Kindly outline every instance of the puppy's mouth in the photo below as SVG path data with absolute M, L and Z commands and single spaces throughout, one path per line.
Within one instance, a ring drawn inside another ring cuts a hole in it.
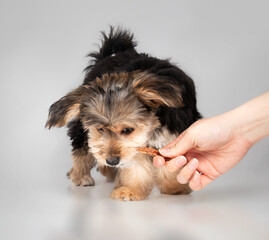
M 136 154 L 137 154 L 141 153 L 140 148 L 142 147 L 131 147 L 136 149 L 136 151 L 132 153 L 130 153 L 130 156 L 122 158 L 121 157 L 116 155 L 117 156 L 108 157 L 102 160 L 103 163 L 105 160 L 105 165 L 110 167 L 121 168 L 131 168 L 135 163 L 136 162 L 134 158 Z

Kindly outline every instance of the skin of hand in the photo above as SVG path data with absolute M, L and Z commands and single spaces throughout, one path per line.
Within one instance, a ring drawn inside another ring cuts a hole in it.
M 194 190 L 199 190 L 203 188 L 218 177 L 232 168 L 241 160 L 252 146 L 256 142 L 269 134 L 269 92 L 260 97 L 231 111 L 212 118 L 198 120 L 173 141 L 159 151 L 162 156 L 173 158 L 169 161 L 165 162 L 164 158 L 160 156 L 154 157 L 153 162 L 156 167 L 161 167 L 165 165 L 169 171 L 174 172 L 181 169 L 176 179 L 182 184 L 189 183 L 190 188 Z M 254 118 L 252 110 L 254 111 Z

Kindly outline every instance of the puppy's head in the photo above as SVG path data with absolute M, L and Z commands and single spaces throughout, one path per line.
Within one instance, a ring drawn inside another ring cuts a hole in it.
M 134 157 L 137 153 L 137 147 L 147 145 L 149 139 L 153 130 L 160 127 L 160 123 L 158 117 L 154 114 L 160 106 L 179 107 L 183 106 L 180 87 L 170 82 L 162 80 L 151 74 L 144 72 L 130 72 L 132 73 L 104 74 L 101 79 L 98 78 L 89 85 L 83 85 L 67 95 L 52 105 L 49 112 L 49 117 L 46 126 L 49 128 L 56 126 L 61 127 L 65 125 L 73 118 L 78 118 L 82 121 L 84 129 L 88 132 L 89 136 L 88 143 L 91 151 L 97 160 L 99 164 L 114 166 L 126 166 L 133 161 Z

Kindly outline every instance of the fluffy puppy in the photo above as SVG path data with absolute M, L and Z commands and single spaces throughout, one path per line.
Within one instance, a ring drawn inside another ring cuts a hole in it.
M 176 173 L 169 173 L 165 167 L 158 169 L 154 167 L 150 157 L 137 151 L 138 147 L 147 146 L 159 149 L 173 140 L 192 123 L 201 117 L 196 107 L 196 100 L 194 82 L 182 70 L 168 61 L 155 58 L 143 53 L 139 53 L 135 50 L 136 44 L 133 40 L 133 35 L 124 30 L 111 28 L 109 34 L 102 33 L 103 37 L 102 45 L 98 52 L 94 52 L 88 55 L 92 58 L 92 64 L 86 68 L 86 72 L 83 84 L 53 104 L 50 108 L 46 127 L 50 128 L 54 126 L 59 127 L 68 126 L 73 148 L 72 155 L 74 164 L 68 175 L 75 184 L 82 186 L 94 185 L 94 179 L 90 176 L 90 171 L 96 162 L 101 173 L 106 176 L 108 181 L 115 181 L 115 187 L 111 194 L 111 199 L 124 200 L 142 200 L 148 196 L 155 185 L 159 188 L 160 192 L 166 194 L 186 194 L 191 192 L 188 184 L 182 185 L 176 181 Z

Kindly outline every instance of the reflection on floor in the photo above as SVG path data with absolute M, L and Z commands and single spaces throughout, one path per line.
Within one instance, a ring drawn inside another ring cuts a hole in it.
M 178 239 L 186 240 L 235 239 L 268 239 L 269 234 L 268 225 L 268 193 L 262 190 L 262 186 L 259 187 L 239 181 L 235 185 L 229 176 L 221 178 L 202 191 L 185 196 L 172 196 L 160 194 L 156 188 L 148 199 L 140 202 L 120 202 L 109 199 L 109 195 L 113 188 L 113 183 L 107 183 L 104 178 L 94 171 L 94 177 L 97 185 L 93 187 L 76 187 L 66 179 L 61 186 L 56 185 L 38 189 L 34 192 L 27 192 L 17 195 L 13 192 L 13 202 L 6 202 L 7 207 L 1 214 L 1 239 L 24 239 L 73 240 L 88 239 L 95 240 L 118 239 L 160 240 L 167 239 L 171 240 Z

